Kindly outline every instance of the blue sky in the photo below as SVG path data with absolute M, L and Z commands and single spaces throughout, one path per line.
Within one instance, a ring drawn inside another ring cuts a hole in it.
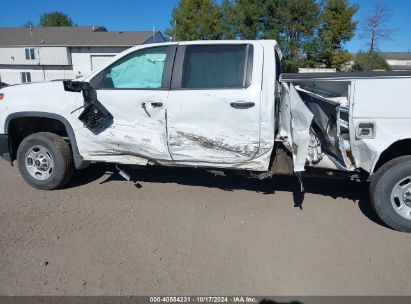
M 75 23 L 79 25 L 104 25 L 110 30 L 132 31 L 135 30 L 150 30 L 154 27 L 159 30 L 163 31 L 168 27 L 172 9 L 179 0 L 120 0 L 116 1 L 112 0 L 19 0 L 5 1 L 1 4 L 1 10 L 0 27 L 19 27 L 27 21 L 38 22 L 39 16 L 42 12 L 57 10 L 62 11 L 70 15 Z M 396 29 L 396 33 L 392 40 L 381 43 L 380 48 L 383 51 L 407 51 L 411 50 L 411 0 L 385 0 L 385 4 L 391 9 L 392 15 L 391 28 Z M 354 19 L 361 20 L 379 0 L 355 0 L 360 5 L 360 9 Z M 351 52 L 355 52 L 364 47 L 366 42 L 361 40 L 357 35 L 353 40 L 347 43 L 347 47 Z

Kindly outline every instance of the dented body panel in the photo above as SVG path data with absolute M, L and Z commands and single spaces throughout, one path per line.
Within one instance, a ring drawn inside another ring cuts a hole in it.
M 81 140 L 86 143 L 84 151 L 87 155 L 89 159 L 103 155 L 116 155 L 120 156 L 129 154 L 135 156 L 147 159 L 170 160 L 170 155 L 168 151 L 167 144 L 165 113 L 165 108 L 153 108 L 149 101 L 153 100 L 164 103 L 166 102 L 168 93 L 167 91 L 152 91 L 150 92 L 122 90 L 98 90 L 97 95 L 98 99 L 113 116 L 113 121 L 111 125 L 100 133 L 95 134 L 86 128 L 81 128 L 78 130 Z M 141 106 L 145 102 L 145 107 Z
M 202 88 L 170 90 L 167 104 L 167 114 L 168 140 L 171 156 L 176 163 L 185 162 L 200 162 L 207 164 L 242 163 L 253 159 L 259 153 L 260 145 L 261 79 L 261 73 L 264 55 L 262 46 L 254 43 L 253 47 L 254 55 L 252 77 L 253 81 L 248 87 L 238 88 L 200 89 Z M 235 108 L 236 104 L 248 106 L 243 109 Z
M 372 174 L 381 155 L 385 151 L 394 143 L 411 138 L 411 130 L 407 127 L 411 122 L 410 106 L 411 102 L 411 74 L 402 72 L 377 72 L 375 73 L 335 73 L 331 75 L 318 74 L 314 75 L 300 75 L 296 74 L 282 75 L 283 82 L 305 86 L 314 86 L 321 89 L 325 88 L 331 92 L 335 92 L 347 99 L 347 106 L 341 107 L 346 109 L 347 113 L 346 131 L 347 139 L 345 144 L 349 147 L 341 156 L 342 160 L 335 169 L 342 170 L 351 170 L 361 169 Z M 344 150 L 344 142 L 339 146 Z M 341 164 L 346 164 L 346 167 L 340 167 Z

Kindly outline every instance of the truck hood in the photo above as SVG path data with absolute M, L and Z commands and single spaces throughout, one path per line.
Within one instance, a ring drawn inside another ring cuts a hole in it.
M 1 89 L 1 91 L 6 92 L 11 92 L 16 90 L 27 91 L 42 89 L 53 88 L 59 87 L 64 90 L 63 85 L 63 81 L 58 80 L 58 81 L 37 82 L 19 84 L 15 84 L 9 85 Z
M 67 107 L 72 110 L 75 106 L 75 101 L 79 93 L 64 91 L 63 81 L 51 81 L 49 82 L 42 82 L 26 84 L 8 86 L 0 90 L 0 92 L 4 94 L 3 105 L 10 109 L 10 111 L 32 111 L 55 112 Z
M 51 81 L 49 82 L 42 82 L 23 84 L 18 84 L 5 87 L 0 90 L 5 96 L 5 100 L 28 100 L 34 102 L 37 100 L 47 101 L 50 100 L 54 100 L 54 102 L 60 101 L 70 93 L 64 90 L 63 81 Z

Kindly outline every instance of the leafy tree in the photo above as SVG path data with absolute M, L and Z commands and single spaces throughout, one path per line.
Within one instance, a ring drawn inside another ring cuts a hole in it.
M 347 0 L 327 0 L 321 14 L 321 23 L 319 27 L 317 37 L 308 45 L 307 52 L 308 58 L 316 63 L 327 67 L 339 69 L 342 64 L 352 59 L 347 51 L 343 49 L 343 45 L 353 37 L 357 26 L 357 22 L 353 20 L 353 16 L 358 10 L 358 5 L 350 5 Z
M 219 9 L 213 0 L 180 0 L 177 6 L 173 8 L 172 17 L 170 23 L 174 29 L 167 30 L 167 34 L 171 36 L 175 36 L 177 40 L 187 40 L 210 39 L 218 39 L 222 36 L 221 27 L 221 18 Z
M 384 58 L 378 53 L 376 52 L 371 53 L 362 51 L 360 51 L 355 57 L 354 64 L 351 70 L 354 71 L 366 71 L 383 70 L 387 71 L 391 70 L 391 68 Z
M 264 32 L 264 23 L 263 25 L 264 17 L 264 5 L 266 1 L 262 0 L 237 0 L 237 14 L 239 21 L 238 31 L 240 38 L 245 39 L 257 39 L 261 38 Z
M 68 15 L 61 12 L 55 11 L 56 12 L 51 12 L 42 14 L 40 17 L 39 27 L 52 27 L 69 26 L 73 26 L 73 22 L 71 18 Z
M 219 0 L 220 5 L 216 4 L 215 0 L 180 0 L 179 4 L 173 9 L 173 18 L 171 22 L 175 30 L 167 30 L 170 36 L 176 35 L 178 40 L 209 39 L 276 39 L 279 43 L 285 56 L 285 71 L 297 71 L 299 67 L 338 67 L 343 63 L 352 59 L 349 54 L 344 48 L 344 43 L 353 37 L 357 24 L 352 18 L 358 9 L 358 5 L 351 5 L 348 0 Z
M 310 41 L 314 35 L 319 24 L 320 14 L 320 5 L 314 0 L 285 0 L 285 3 L 277 7 L 278 11 L 278 17 L 281 21 L 281 27 L 279 35 L 279 42 L 285 55 L 285 71 L 296 72 L 298 71 L 297 66 L 302 67 L 301 64 L 305 59 L 304 48 Z
M 266 0 L 263 7 L 264 7 L 265 14 L 263 15 L 262 20 L 264 24 L 264 33 L 263 38 L 280 40 L 280 35 L 283 25 L 280 14 L 281 10 L 281 6 L 284 4 L 284 0 Z
M 223 39 L 234 39 L 240 36 L 238 31 L 240 26 L 240 21 L 239 10 L 235 2 L 228 0 L 223 0 L 220 6 L 221 26 L 221 34 Z

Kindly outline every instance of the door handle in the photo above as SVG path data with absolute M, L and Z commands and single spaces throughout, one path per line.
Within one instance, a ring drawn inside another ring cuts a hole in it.
M 141 104 L 143 109 L 148 116 L 149 117 L 151 117 L 150 113 L 147 110 L 146 104 L 148 103 L 150 104 L 152 108 L 158 108 L 163 106 L 163 103 L 161 102 L 157 102 L 149 101 L 147 102 L 142 102 L 142 104 Z
M 142 104 L 141 104 L 143 109 L 146 109 L 146 104 L 150 104 L 153 108 L 162 107 L 163 105 L 163 103 L 161 102 L 157 102 L 150 101 L 146 102 L 142 102 Z
M 162 107 L 163 105 L 163 103 L 161 102 L 151 102 L 151 106 L 154 108 Z
M 247 109 L 255 106 L 255 103 L 253 102 L 237 101 L 236 102 L 232 102 L 231 101 L 230 106 L 236 109 Z

